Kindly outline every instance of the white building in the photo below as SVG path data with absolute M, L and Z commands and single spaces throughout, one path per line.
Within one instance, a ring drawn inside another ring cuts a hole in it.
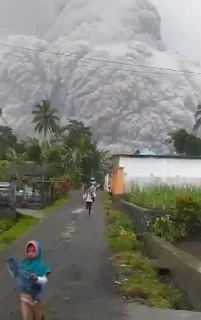
M 121 155 L 122 154 L 113 156 L 113 163 L 114 169 L 122 167 L 124 174 L 124 185 L 125 191 L 129 191 L 131 187 L 135 184 L 137 184 L 141 186 L 145 186 L 155 184 L 183 185 L 201 185 L 201 157 L 170 156 L 162 155 Z

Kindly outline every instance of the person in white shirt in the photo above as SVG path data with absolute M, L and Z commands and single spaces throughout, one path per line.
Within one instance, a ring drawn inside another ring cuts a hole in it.
M 90 188 L 93 196 L 93 203 L 95 201 L 96 195 L 96 188 L 93 184 Z
M 88 189 L 84 195 L 83 198 L 86 204 L 86 208 L 88 211 L 89 215 L 91 215 L 92 204 L 93 204 L 94 199 L 92 191 L 89 189 Z

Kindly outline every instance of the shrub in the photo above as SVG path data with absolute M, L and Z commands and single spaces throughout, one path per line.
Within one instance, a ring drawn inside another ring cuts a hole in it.
M 185 236 L 186 234 L 186 226 L 184 223 L 178 224 L 177 224 L 171 219 L 170 215 L 165 215 L 165 216 L 157 218 L 154 223 L 150 228 L 153 233 L 158 236 L 172 243 L 174 243 L 176 240 L 181 238 Z
M 193 196 L 194 195 L 184 192 L 180 194 L 175 198 L 175 208 L 170 215 L 166 215 L 163 217 L 157 218 L 153 225 L 150 228 L 152 232 L 157 235 L 172 243 L 184 237 L 195 230 L 195 226 L 196 227 L 201 225 L 201 204 L 197 197 Z
M 110 245 L 110 247 L 116 251 L 124 251 L 135 250 L 139 247 L 138 242 L 136 235 L 132 232 L 124 230 L 122 227 L 121 227 L 117 229 L 116 230 L 114 226 L 109 232 L 110 240 L 109 239 Z
M 176 208 L 173 214 L 173 218 L 174 218 L 176 223 L 179 224 L 185 224 L 186 228 L 188 231 L 192 231 L 193 228 L 199 225 L 200 225 L 201 219 L 201 205 L 198 201 L 197 199 L 187 193 L 182 194 L 176 198 Z

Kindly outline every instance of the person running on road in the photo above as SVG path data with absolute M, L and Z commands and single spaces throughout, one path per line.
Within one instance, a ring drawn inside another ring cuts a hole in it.
M 18 260 L 14 258 L 8 259 L 10 260 L 9 269 L 15 281 L 16 288 L 20 291 L 21 306 L 22 320 L 29 320 L 32 313 L 34 320 L 45 320 L 43 309 L 42 301 L 44 292 L 44 286 L 48 283 L 47 277 L 51 272 L 50 268 L 42 259 L 42 249 L 40 243 L 37 241 L 30 241 L 26 246 L 25 251 L 26 257 L 23 261 L 18 263 Z
M 96 187 L 93 185 L 92 184 L 90 188 L 93 196 L 93 203 L 95 201 L 96 195 Z
M 93 194 L 91 190 L 92 189 L 88 189 L 84 195 L 83 198 L 86 203 L 86 209 L 88 210 L 89 216 L 91 213 L 92 206 L 94 199 Z

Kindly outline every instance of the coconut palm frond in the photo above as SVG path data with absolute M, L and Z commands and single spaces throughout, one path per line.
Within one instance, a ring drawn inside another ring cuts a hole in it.
M 56 131 L 58 126 L 59 118 L 56 113 L 58 112 L 55 108 L 51 108 L 51 105 L 49 100 L 45 101 L 44 99 L 41 103 L 35 105 L 35 107 L 32 111 L 32 113 L 34 116 L 32 123 L 35 123 L 35 131 L 39 132 L 40 133 L 43 131 L 45 137 L 47 136 L 48 132 L 54 132 Z

